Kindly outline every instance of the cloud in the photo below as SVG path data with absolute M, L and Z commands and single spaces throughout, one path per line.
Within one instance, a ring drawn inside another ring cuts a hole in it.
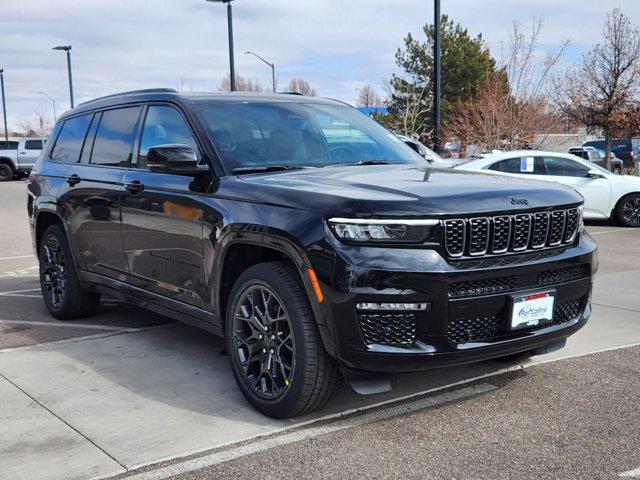
M 50 111 L 51 102 L 36 92 L 44 91 L 59 101 L 58 113 L 68 107 L 68 92 L 64 52 L 52 51 L 51 46 L 71 43 L 75 94 L 77 102 L 114 92 L 147 87 L 178 87 L 182 79 L 196 90 L 213 91 L 228 69 L 226 14 L 224 5 L 198 0 L 115 0 L 105 1 L 59 0 L 55 2 L 28 0 L 5 0 L 0 21 L 0 67 L 4 67 L 10 125 L 35 110 Z M 432 3 L 421 0 L 237 0 L 233 2 L 235 38 L 236 68 L 240 74 L 258 79 L 268 87 L 270 80 L 270 69 L 254 57 L 242 54 L 247 50 L 253 50 L 276 64 L 280 87 L 297 75 L 308 79 L 320 95 L 354 101 L 359 85 L 370 83 L 382 90 L 382 81 L 395 71 L 394 54 L 408 32 L 420 35 L 422 26 L 433 17 Z M 457 0 L 445 3 L 443 12 L 467 27 L 472 34 L 482 33 L 495 55 L 499 55 L 501 45 L 508 40 L 508 30 L 514 20 L 528 26 L 534 16 L 545 16 L 542 41 L 550 47 L 567 38 L 573 41 L 572 56 L 577 56 L 598 39 L 604 15 L 614 5 L 588 0 L 523 0 L 518 2 Z M 640 14 L 638 2 L 630 0 L 618 3 L 633 20 Z

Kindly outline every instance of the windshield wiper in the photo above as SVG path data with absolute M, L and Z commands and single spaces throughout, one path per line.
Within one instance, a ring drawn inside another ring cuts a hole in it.
M 354 165 L 382 165 L 399 164 L 399 162 L 395 162 L 384 160 L 362 160 L 351 164 Z
M 244 174 L 265 172 L 286 171 L 302 169 L 308 167 L 293 165 L 279 165 L 275 164 L 273 165 L 255 166 L 241 167 L 233 169 L 231 173 L 238 174 Z

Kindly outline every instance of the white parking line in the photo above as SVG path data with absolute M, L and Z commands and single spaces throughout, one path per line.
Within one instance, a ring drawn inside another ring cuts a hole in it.
M 134 332 L 139 331 L 139 329 L 113 326 L 109 326 L 90 324 L 81 324 L 69 322 L 41 321 L 4 320 L 0 319 L 0 325 L 6 324 L 8 325 L 17 324 L 37 326 L 59 327 L 68 328 L 76 328 L 100 330 L 120 331 L 127 332 Z
M 26 258 L 35 258 L 35 255 L 32 254 L 30 255 L 13 256 L 7 257 L 0 257 L 0 261 L 5 260 L 21 259 Z
M 398 405 L 394 405 L 347 419 L 341 423 L 321 426 L 303 428 L 284 435 L 264 439 L 260 441 L 200 457 L 128 477 L 127 480 L 159 480 L 209 467 L 245 456 L 262 452 L 277 447 L 311 439 L 323 435 L 391 418 L 454 401 L 489 392 L 498 388 L 489 384 L 483 383 L 476 386 L 463 388 L 459 390 L 448 392 Z M 365 407 L 368 411 L 372 406 Z
M 618 476 L 624 478 L 640 478 L 640 467 L 636 469 L 627 471 L 619 474 Z
M 30 292 L 36 291 L 40 291 L 42 289 L 40 288 L 31 288 L 33 289 L 13 290 L 15 291 L 0 292 L 0 295 L 15 294 Z

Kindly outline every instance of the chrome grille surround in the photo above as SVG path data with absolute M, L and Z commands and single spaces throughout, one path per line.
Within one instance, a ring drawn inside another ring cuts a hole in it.
M 444 233 L 444 244 L 447 255 L 453 258 L 474 257 L 515 253 L 559 247 L 568 245 L 574 242 L 578 234 L 580 219 L 579 207 L 572 208 L 485 217 L 474 217 L 441 220 Z

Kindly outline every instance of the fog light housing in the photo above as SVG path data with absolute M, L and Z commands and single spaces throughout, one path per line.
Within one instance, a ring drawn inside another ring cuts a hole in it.
M 431 306 L 430 302 L 414 303 L 387 303 L 365 302 L 360 302 L 355 305 L 358 310 L 367 310 L 390 311 L 426 311 L 430 310 Z

